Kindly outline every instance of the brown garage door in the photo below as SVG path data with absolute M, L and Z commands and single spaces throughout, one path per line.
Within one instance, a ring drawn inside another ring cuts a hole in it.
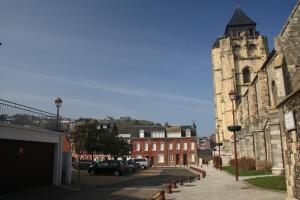
M 0 194 L 18 191 L 24 189 L 51 185 L 52 183 L 53 166 L 54 144 L 37 142 L 32 142 L 16 140 L 8 140 L 0 139 L 0 150 L 1 154 L 0 163 Z

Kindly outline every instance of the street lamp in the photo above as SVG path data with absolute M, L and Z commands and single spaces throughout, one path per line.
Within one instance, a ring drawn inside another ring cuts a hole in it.
M 59 97 L 58 96 L 55 100 L 55 104 L 57 108 L 57 112 L 56 123 L 56 131 L 58 131 L 59 121 L 59 108 L 61 107 L 62 103 L 62 99 Z
M 237 156 L 236 139 L 236 131 L 240 130 L 240 125 L 239 127 L 235 125 L 235 119 L 234 106 L 234 102 L 236 99 L 237 95 L 235 91 L 233 90 L 231 90 L 229 94 L 232 104 L 232 111 L 233 121 L 233 125 L 232 127 L 228 127 L 229 131 L 232 131 L 234 134 L 234 149 L 235 165 L 235 178 L 237 182 L 238 180 L 238 165 Z

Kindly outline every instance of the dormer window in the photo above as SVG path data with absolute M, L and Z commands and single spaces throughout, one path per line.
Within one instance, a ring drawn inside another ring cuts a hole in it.
M 140 130 L 139 134 L 140 138 L 144 138 L 144 130 Z
M 191 137 L 191 130 L 190 129 L 186 129 L 185 131 L 186 137 Z

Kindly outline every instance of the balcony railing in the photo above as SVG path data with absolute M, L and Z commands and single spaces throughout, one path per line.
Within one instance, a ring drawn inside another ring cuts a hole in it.
M 13 125 L 18 125 L 26 127 L 33 127 L 51 130 L 56 130 L 56 114 L 51 113 L 41 110 L 30 107 L 16 103 L 2 99 L 0 99 L 0 123 L 12 124 Z

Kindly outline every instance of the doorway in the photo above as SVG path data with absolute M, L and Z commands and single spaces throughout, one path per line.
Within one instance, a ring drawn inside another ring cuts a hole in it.
M 187 154 L 183 154 L 183 165 L 187 165 Z
M 176 154 L 176 165 L 179 165 L 180 163 L 180 154 Z

